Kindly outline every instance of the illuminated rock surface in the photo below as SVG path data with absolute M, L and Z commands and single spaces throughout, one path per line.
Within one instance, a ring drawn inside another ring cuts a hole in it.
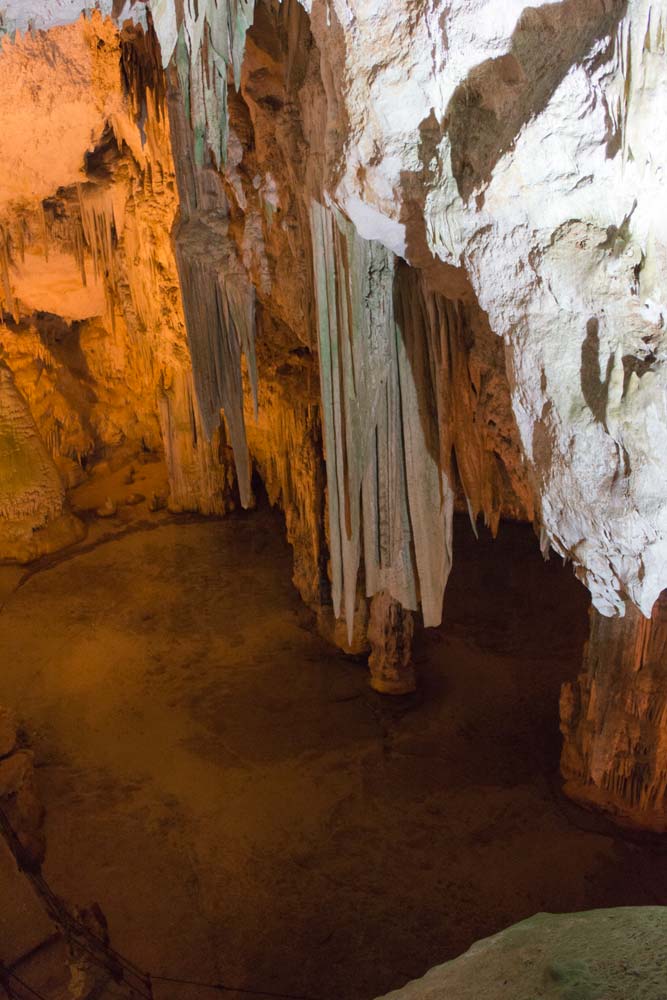
M 464 956 L 432 970 L 424 978 L 386 996 L 393 1000 L 516 1000 L 520 997 L 571 1000 L 630 1000 L 662 1000 L 665 988 L 667 909 L 663 907 L 643 907 L 560 915 L 540 914 L 492 937 L 477 943 Z
M 0 360 L 0 466 L 2 473 L 0 480 L 0 560 L 9 559 L 26 562 L 80 539 L 84 533 L 83 527 L 67 510 L 64 488 L 52 459 L 39 435 L 26 401 L 17 390 L 10 371 Z
M 226 514 L 266 494 L 284 513 L 294 581 L 324 636 L 351 653 L 369 652 L 375 687 L 398 694 L 414 685 L 410 647 L 414 626 L 439 626 L 453 564 L 452 525 L 456 507 L 496 532 L 504 516 L 532 522 L 545 555 L 552 549 L 570 562 L 596 607 L 583 675 L 563 692 L 564 771 L 569 794 L 654 831 L 667 828 L 660 593 L 667 587 L 666 144 L 659 127 L 667 102 L 667 0 L 510 0 L 200 0 L 107 3 L 87 17 L 73 0 L 7 5 L 0 59 L 0 558 L 28 560 L 70 544 L 83 530 L 68 512 L 68 490 L 91 488 L 133 463 L 166 467 L 167 483 L 117 492 L 78 509 L 121 522 L 139 492 L 144 513 Z
M 275 253 L 293 216 L 291 256 L 298 262 L 309 246 L 305 215 L 312 201 L 328 198 L 345 212 L 362 238 L 379 242 L 421 270 L 429 286 L 451 301 L 479 302 L 504 346 L 513 418 L 526 466 L 532 506 L 550 544 L 573 560 L 602 614 L 622 612 L 628 597 L 648 615 L 666 580 L 664 395 L 662 345 L 666 296 L 662 284 L 667 238 L 665 215 L 653 209 L 664 197 L 664 145 L 651 139 L 646 123 L 659 120 L 667 93 L 664 66 L 666 11 L 663 0 L 598 0 L 583 6 L 568 0 L 553 4 L 424 1 L 415 13 L 407 3 L 381 4 L 367 0 L 253 5 L 252 0 L 216 0 L 178 8 L 168 0 L 151 4 L 163 64 L 172 66 L 187 108 L 192 168 L 212 175 L 220 165 L 230 206 L 217 205 L 232 227 L 242 218 L 239 253 L 265 302 L 277 275 Z M 100 103 L 99 88 L 93 100 L 72 94 L 81 128 L 102 125 L 100 110 L 116 129 L 123 116 L 117 93 Z M 76 15 L 77 6 L 47 5 L 38 13 L 42 26 Z M 41 167 L 19 174 L 44 196 L 56 186 Z M 62 166 L 61 184 L 71 182 L 78 169 L 75 142 Z M 42 37 L 21 42 L 9 59 L 27 59 L 26 47 L 51 44 Z M 272 114 L 271 166 L 259 104 Z M 238 116 L 241 105 L 254 141 L 251 155 Z M 249 501 L 245 456 L 241 455 L 242 500 Z M 10 9 L 7 17 L 24 25 L 31 11 Z M 136 156 L 137 134 L 125 125 L 122 132 Z M 467 439 L 459 434 L 460 465 L 466 465 Z M 55 60 L 65 73 L 74 56 L 66 52 Z M 228 67 L 241 99 L 227 87 Z M 9 129 L 12 155 L 22 154 Z M 238 426 L 238 403 L 227 418 Z M 485 498 L 485 514 L 493 517 L 493 504 Z M 475 484 L 464 483 L 470 501 Z
M 667 603 L 664 596 L 657 601 L 650 620 L 645 619 L 635 608 L 629 608 L 623 619 L 608 619 L 591 610 L 591 633 L 584 655 L 583 670 L 575 683 L 566 685 L 561 696 L 561 714 L 564 745 L 561 766 L 568 794 L 581 801 L 609 812 L 625 824 L 662 833 L 667 832 Z

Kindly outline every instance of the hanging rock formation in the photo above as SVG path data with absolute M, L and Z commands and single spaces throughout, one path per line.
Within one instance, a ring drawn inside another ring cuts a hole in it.
M 431 286 L 450 294 L 467 278 L 495 333 L 504 339 L 515 416 L 545 536 L 556 550 L 572 560 L 602 614 L 621 613 L 628 598 L 648 614 L 665 584 L 666 556 L 664 444 L 664 369 L 660 347 L 664 323 L 665 213 L 654 212 L 664 195 L 664 146 L 650 141 L 647 123 L 659 119 L 665 100 L 664 45 L 665 3 L 648 0 L 496 5 L 426 0 L 412 18 L 407 3 L 379 5 L 359 0 L 335 0 L 327 17 L 320 3 L 311 3 L 311 24 L 334 90 L 348 123 L 331 195 L 365 238 L 377 239 L 426 273 Z
M 358 651 L 375 634 L 374 660 L 407 669 L 411 615 L 420 611 L 426 626 L 440 621 L 451 553 L 451 519 L 455 504 L 496 531 L 503 514 L 532 520 L 543 544 L 570 560 L 601 615 L 628 619 L 594 626 L 585 671 L 625 692 L 634 691 L 636 611 L 648 617 L 667 582 L 667 429 L 665 348 L 667 215 L 664 211 L 667 146 L 655 129 L 667 101 L 667 0 L 610 0 L 492 3 L 481 0 L 219 0 L 102 5 L 94 16 L 56 27 L 79 11 L 48 2 L 8 5 L 4 29 L 50 28 L 4 38 L 0 60 L 0 287 L 4 357 L 64 485 L 87 473 L 88 465 L 148 449 L 168 462 L 172 508 L 217 513 L 252 504 L 252 470 L 283 510 L 294 553 L 294 579 L 326 635 Z M 596 787 L 613 737 L 579 730 L 596 709 L 586 683 L 564 698 L 568 787 Z M 629 756 L 658 761 L 659 744 L 649 697 L 639 701 Z M 29 120 L 40 124 L 37 144 L 18 112 L 17 79 L 29 79 Z M 616 762 L 602 784 L 620 789 L 630 766 Z M 634 777 L 629 799 L 644 803 L 641 778 Z M 629 652 L 608 658 L 610 643 Z M 396 649 L 385 639 L 396 628 Z
M 426 625 L 439 624 L 445 586 L 451 563 L 453 492 L 440 460 L 437 427 L 427 399 L 419 400 L 415 373 L 410 367 L 393 307 L 394 258 L 382 245 L 360 239 L 353 227 L 335 209 L 330 211 L 314 203 L 312 211 L 313 240 L 318 310 L 320 373 L 328 481 L 329 527 L 334 611 L 339 614 L 344 593 L 344 613 L 351 635 L 362 546 L 367 596 L 386 591 L 407 610 L 416 610 L 420 599 Z
M 0 208 L 9 255 L 8 284 L 16 307 L 5 304 L 5 324 L 0 333 L 5 360 L 29 404 L 40 433 L 66 485 L 75 484 L 100 458 L 117 462 L 143 451 L 165 454 L 170 478 L 172 508 L 223 514 L 234 501 L 230 465 L 216 434 L 211 444 L 205 438 L 195 396 L 175 259 L 169 237 L 178 204 L 164 100 L 164 82 L 155 44 L 142 30 L 128 25 L 122 37 L 114 25 L 97 14 L 66 27 L 4 40 L 1 60 L 4 142 L 19 148 L 24 168 L 16 181 L 11 157 L 0 166 Z M 12 113 L 17 101 L 13 80 L 33 79 L 30 108 L 20 117 Z M 25 121 L 40 122 L 40 144 L 24 141 Z M 141 80 L 135 79 L 137 50 L 143 54 Z

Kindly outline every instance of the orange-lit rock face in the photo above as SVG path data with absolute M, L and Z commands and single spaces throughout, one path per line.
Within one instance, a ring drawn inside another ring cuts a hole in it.
M 182 80 L 172 67 L 164 79 L 152 37 L 128 25 L 122 32 L 99 16 L 3 44 L 0 72 L 29 81 L 23 115 L 15 113 L 19 97 L 8 81 L 5 100 L 13 103 L 3 141 L 15 159 L 0 177 L 0 264 L 6 321 L 0 332 L 2 352 L 67 485 L 100 457 L 120 459 L 146 448 L 163 454 L 168 465 L 172 507 L 222 514 L 234 500 L 234 462 L 242 473 L 241 498 L 250 502 L 249 460 L 257 467 L 272 501 L 282 506 L 295 556 L 294 579 L 303 597 L 318 610 L 321 627 L 338 642 L 363 649 L 367 619 L 364 579 L 350 577 L 354 622 L 335 625 L 330 600 L 329 526 L 321 420 L 310 208 L 312 198 L 322 200 L 327 166 L 334 162 L 340 138 L 331 124 L 333 109 L 306 14 L 298 4 L 260 5 L 248 37 L 238 90 L 229 89 L 227 160 L 218 170 L 207 155 L 193 168 L 194 137 L 181 90 Z M 472 507 L 496 527 L 501 510 L 531 516 L 532 501 L 518 455 L 501 348 L 473 303 L 458 311 L 456 324 L 437 324 L 450 307 L 414 274 L 408 296 L 417 344 L 428 312 L 435 349 L 451 361 L 439 373 L 437 400 L 443 456 L 456 448 L 458 467 Z M 252 405 L 253 360 L 246 350 L 241 388 L 236 357 L 215 359 L 216 346 L 238 335 L 238 309 L 252 310 L 259 385 L 259 412 Z M 229 383 L 210 397 L 211 413 L 201 422 L 202 384 L 210 386 L 222 369 Z M 215 294 L 221 294 L 232 324 L 217 330 Z M 28 123 L 40 123 L 39 149 L 27 142 Z M 181 259 L 181 289 L 172 248 L 172 233 Z M 182 291 L 190 314 L 189 341 L 185 331 Z M 16 181 L 16 158 L 26 160 L 22 180 Z M 222 401 L 227 413 L 221 424 L 216 410 Z M 212 292 L 207 313 L 199 307 Z M 169 123 L 164 102 L 169 88 Z
M 6 321 L 0 328 L 0 351 L 31 411 L 43 441 L 67 484 L 81 477 L 81 469 L 102 457 L 120 460 L 146 448 L 164 455 L 169 467 L 172 506 L 223 514 L 231 492 L 228 465 L 219 459 L 217 437 L 210 445 L 197 430 L 198 422 L 178 282 L 170 239 L 177 203 L 168 127 L 158 88 L 140 94 L 141 107 L 127 90 L 126 65 L 135 41 L 144 42 L 143 34 L 120 36 L 115 24 L 96 15 L 68 26 L 4 40 L 0 60 L 0 101 L 4 126 L 0 151 L 0 288 Z
M 95 148 L 109 119 L 121 119 L 124 109 L 119 84 L 117 29 L 110 23 L 96 17 L 89 21 L 81 19 L 75 25 L 17 36 L 13 43 L 8 37 L 3 38 L 0 59 L 0 114 L 3 124 L 0 140 L 0 204 L 27 202 L 31 204 L 54 194 L 59 187 L 85 180 L 84 155 Z
M 565 741 L 561 763 L 566 792 L 575 799 L 608 812 L 626 825 L 667 833 L 667 595 L 663 594 L 655 605 L 651 619 L 647 620 L 634 608 L 629 608 L 624 619 L 607 619 L 592 609 L 590 637 L 585 650 L 583 670 L 575 683 L 565 685 L 561 697 L 561 727 Z
M 104 316 L 106 309 L 104 286 L 100 276 L 93 274 L 88 275 L 86 285 L 82 283 L 81 270 L 74 256 L 53 247 L 47 255 L 43 252 L 27 251 L 23 257 L 16 260 L 10 278 L 14 295 L 27 313 L 44 312 L 59 316 L 66 322 L 79 321 Z
M 80 539 L 83 533 L 81 524 L 66 511 L 64 488 L 57 470 L 38 432 L 26 401 L 16 387 L 10 371 L 0 360 L 0 560 L 7 559 L 25 562 Z
M 232 502 L 234 455 L 242 502 L 250 502 L 249 463 L 256 465 L 272 501 L 282 505 L 295 555 L 294 580 L 305 599 L 318 609 L 321 627 L 341 643 L 363 649 L 368 614 L 365 597 L 397 575 L 391 566 L 345 576 L 348 625 L 334 625 L 330 589 L 340 559 L 331 546 L 321 421 L 315 283 L 310 216 L 312 199 L 323 200 L 327 171 L 335 162 L 341 137 L 332 123 L 335 111 L 306 13 L 298 4 L 259 5 L 239 77 L 240 91 L 229 90 L 227 160 L 218 170 L 207 153 L 192 167 L 195 141 L 179 74 L 170 67 L 167 88 L 152 39 L 129 25 L 121 32 L 99 16 L 5 44 L 4 70 L 31 81 L 26 116 L 9 115 L 17 142 L 7 133 L 3 140 L 27 159 L 24 191 L 5 183 L 0 196 L 6 321 L 0 337 L 3 355 L 67 484 L 98 458 L 122 458 L 146 448 L 163 454 L 168 464 L 172 507 L 222 514 Z M 531 516 L 532 502 L 517 448 L 501 348 L 464 285 L 456 288 L 471 301 L 455 309 L 414 272 L 407 281 L 404 302 L 416 357 L 428 332 L 434 352 L 449 361 L 439 369 L 434 401 L 445 465 L 455 449 L 459 472 L 472 509 L 496 528 L 501 510 Z M 240 381 L 239 310 L 249 316 L 256 342 L 259 413 L 254 413 L 250 383 L 255 381 L 250 337 Z M 408 566 L 407 601 L 414 609 L 427 590 Z M 24 150 L 26 120 L 40 123 L 40 149 Z M 445 574 L 437 569 L 438 585 L 429 599 L 435 621 Z M 172 233 L 180 258 L 180 288 L 171 241 Z M 372 524 L 364 524 L 364 545 L 372 545 Z M 226 342 L 233 355 L 215 355 Z M 164 104 L 169 89 L 170 125 Z M 190 329 L 186 338 L 183 296 Z M 215 393 L 207 392 L 223 372 Z M 218 330 L 220 312 L 229 314 Z

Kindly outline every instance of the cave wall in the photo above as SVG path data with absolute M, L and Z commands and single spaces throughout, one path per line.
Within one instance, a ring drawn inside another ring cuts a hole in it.
M 623 618 L 608 618 L 591 608 L 591 631 L 585 649 L 581 673 L 574 682 L 564 685 L 561 696 L 561 727 L 564 739 L 561 765 L 566 794 L 583 804 L 608 813 L 625 826 L 662 833 L 667 831 L 667 596 L 664 592 L 655 605 L 650 619 L 646 619 L 637 608 L 630 607 Z
M 0 358 L 0 466 L 2 470 L 0 481 L 0 556 L 23 563 L 79 540 L 83 533 L 80 524 L 68 511 L 63 483 L 56 467 L 39 433 L 27 402 L 17 387 L 11 371 Z
M 299 185 L 311 202 L 336 204 L 363 239 L 379 243 L 420 270 L 431 292 L 485 311 L 494 334 L 502 338 L 511 398 L 511 421 L 516 426 L 524 463 L 513 492 L 527 494 L 546 543 L 572 561 L 602 614 L 622 613 L 629 599 L 648 615 L 664 584 L 664 468 L 660 461 L 664 423 L 660 344 L 664 322 L 661 284 L 665 239 L 663 214 L 652 210 L 662 197 L 661 147 L 649 144 L 646 122 L 658 120 L 663 97 L 664 4 L 647 0 L 599 0 L 585 6 L 570 2 L 527 6 L 427 0 L 418 6 L 346 0 L 329 3 L 304 3 L 319 70 L 302 69 L 297 102 L 307 149 Z M 191 63 L 225 5 L 222 0 L 186 10 L 180 23 L 169 4 L 155 12 L 165 62 L 182 41 Z M 218 136 L 208 136 L 207 102 L 230 100 L 221 74 L 218 94 L 203 93 L 195 117 L 216 161 Z M 248 21 L 248 5 L 229 5 L 244 12 L 227 41 L 231 84 Z M 304 38 L 295 5 L 259 5 L 256 18 L 292 17 L 291 32 Z M 275 94 L 268 94 L 276 114 L 283 110 Z M 270 68 L 262 66 L 262 80 L 271 79 Z
M 232 501 L 232 478 L 228 462 L 220 462 L 218 437 L 208 446 L 193 447 L 200 417 L 193 401 L 192 367 L 186 338 L 178 278 L 170 235 L 178 204 L 168 127 L 158 80 L 149 78 L 140 106 L 134 104 L 129 87 L 133 51 L 137 43 L 130 26 L 122 39 L 114 24 L 95 15 L 69 26 L 4 40 L 0 71 L 3 81 L 32 79 L 29 105 L 17 119 L 4 112 L 19 100 L 9 84 L 3 88 L 3 139 L 9 147 L 16 134 L 35 123 L 41 129 L 39 141 L 22 152 L 22 188 L 13 183 L 14 161 L 4 161 L 0 182 L 2 225 L 6 249 L 4 323 L 0 331 L 3 356 L 25 398 L 66 486 L 77 484 L 91 466 L 103 459 L 118 462 L 143 450 L 166 455 L 173 508 L 224 514 Z M 72 125 L 82 120 L 80 134 Z
M 3 352 L 67 487 L 74 485 L 102 460 L 115 464 L 141 450 L 164 454 L 168 466 L 172 509 L 218 513 L 253 502 L 250 470 L 257 469 L 272 502 L 282 505 L 295 558 L 294 580 L 305 600 L 317 611 L 321 630 L 346 648 L 364 648 L 369 596 L 386 589 L 409 610 L 426 606 L 426 621 L 438 622 L 450 559 L 453 498 L 496 530 L 501 513 L 531 518 L 533 503 L 513 422 L 502 351 L 465 281 L 450 299 L 378 241 L 366 241 L 329 202 L 328 187 L 342 149 L 344 114 L 302 5 L 261 3 L 228 38 L 230 87 L 210 48 L 197 49 L 218 21 L 216 4 L 186 15 L 170 52 L 160 51 L 151 25 L 125 21 L 121 31 L 98 13 L 73 24 L 4 39 L 5 73 L 35 77 L 30 117 L 44 128 L 40 148 L 29 150 L 3 137 L 29 167 L 23 190 L 14 190 L 12 161 L 3 182 Z M 360 310 L 368 317 L 366 356 L 343 355 L 336 377 L 349 380 L 348 414 L 357 405 L 356 417 L 344 426 L 321 401 L 326 392 L 322 347 L 356 334 Z M 350 312 L 334 308 L 328 333 L 319 289 L 323 281 L 358 300 Z M 352 268 L 326 241 L 345 230 L 341 254 L 357 253 Z M 367 286 L 358 286 L 355 261 L 368 259 Z M 386 467 L 386 479 L 371 491 L 372 479 Z M 12 126 L 25 139 L 25 115 Z M 334 489 L 334 455 L 342 462 Z M 379 412 L 393 406 L 389 421 Z M 70 136 L 69 121 L 81 123 Z M 67 135 L 67 157 L 59 156 Z
M 421 608 L 428 625 L 439 622 L 451 553 L 451 521 L 455 495 L 475 520 L 480 513 L 495 532 L 501 513 L 532 518 L 535 509 L 513 419 L 503 353 L 468 283 L 459 277 L 447 290 L 407 267 L 381 240 L 366 240 L 331 202 L 332 178 L 339 172 L 346 127 L 344 110 L 332 85 L 329 57 L 316 45 L 311 21 L 297 2 L 256 4 L 251 26 L 245 15 L 221 47 L 213 43 L 224 6 L 215 3 L 185 10 L 177 33 L 171 20 L 154 19 L 169 80 L 172 129 L 184 217 L 174 239 L 186 273 L 182 285 L 194 299 L 189 325 L 193 350 L 202 354 L 200 401 L 212 413 L 218 404 L 239 425 L 238 392 L 215 374 L 238 372 L 240 357 L 228 349 L 229 365 L 217 364 L 207 338 L 216 325 L 214 297 L 223 320 L 215 344 L 245 344 L 225 320 L 231 278 L 248 313 L 254 293 L 258 385 L 267 386 L 274 413 L 251 418 L 247 392 L 245 428 L 258 469 L 266 476 L 257 427 L 302 426 L 297 437 L 304 441 L 304 416 L 322 439 L 328 488 L 323 502 L 321 469 L 299 467 L 299 450 L 272 435 L 280 456 L 271 466 L 270 496 L 283 498 L 297 568 L 295 579 L 310 602 L 315 588 L 303 586 L 302 566 L 318 587 L 320 612 L 345 624 L 347 646 L 357 648 L 367 625 L 367 598 L 386 589 L 407 609 Z M 215 60 L 218 49 L 229 53 L 228 80 L 217 65 L 203 72 L 201 62 Z M 309 534 L 291 531 L 295 495 Z M 245 34 L 245 56 L 240 67 L 233 63 L 238 31 Z M 247 485 L 245 450 L 237 445 L 237 472 Z M 216 123 L 221 115 L 227 118 L 226 150 Z M 245 367 L 254 392 L 254 362 Z M 209 275 L 192 268 L 196 256 Z M 204 289 L 219 288 L 206 304 Z M 288 465 L 298 489 L 284 477 Z M 333 629 L 343 645 L 340 625 Z
M 0 64 L 0 281 L 4 391 L 23 401 L 50 461 L 41 525 L 66 513 L 65 489 L 102 459 L 115 463 L 143 448 L 165 456 L 173 509 L 218 514 L 253 503 L 253 469 L 284 512 L 297 585 L 327 634 L 349 650 L 365 647 L 370 614 L 377 676 L 406 659 L 391 638 L 392 620 L 408 636 L 417 609 L 427 625 L 438 623 L 451 560 L 451 520 L 457 505 L 496 531 L 503 515 L 532 520 L 543 544 L 571 561 L 601 616 L 650 615 L 667 581 L 667 490 L 664 340 L 667 213 L 663 212 L 665 146 L 655 127 L 667 99 L 665 0 L 563 0 L 553 3 L 428 0 L 380 4 L 375 0 L 155 0 L 148 4 L 106 4 L 90 18 L 52 4 L 8 6 L 5 27 Z M 595 736 L 572 724 L 571 745 Z M 591 644 L 608 649 L 602 626 L 592 631 Z
M 505 4 L 425 2 L 419 6 L 336 0 L 327 16 L 324 4 L 312 3 L 313 33 L 322 51 L 330 55 L 330 71 L 348 119 L 344 151 L 331 194 L 365 237 L 377 239 L 451 286 L 443 267 L 463 269 L 495 333 L 504 341 L 515 416 L 541 522 L 550 545 L 572 560 L 602 614 L 622 613 L 628 599 L 648 614 L 665 584 L 664 376 L 661 349 L 664 327 L 665 214 L 654 209 L 664 202 L 664 146 L 649 137 L 665 103 L 664 44 L 665 4 L 651 0 Z M 330 21 L 337 23 L 345 44 L 339 50 L 327 43 Z

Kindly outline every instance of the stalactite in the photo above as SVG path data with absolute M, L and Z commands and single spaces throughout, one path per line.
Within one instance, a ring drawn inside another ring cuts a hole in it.
M 42 227 L 43 253 L 44 253 L 45 261 L 48 262 L 49 256 L 49 237 L 47 219 L 43 200 L 40 204 L 40 211 Z M 84 274 L 84 278 L 83 282 L 85 287 L 85 271 Z
M 508 499 L 508 489 L 502 474 L 502 460 L 494 449 L 489 426 L 491 420 L 496 431 L 503 418 L 497 412 L 503 401 L 495 398 L 486 383 L 485 372 L 473 363 L 474 336 L 467 307 L 461 302 L 449 300 L 425 288 L 423 278 L 416 270 L 400 264 L 397 270 L 396 310 L 411 368 L 424 386 L 420 398 L 437 412 L 438 441 L 429 445 L 440 455 L 451 482 L 458 475 L 467 503 L 474 531 L 479 514 L 495 536 L 498 529 L 503 505 Z M 529 496 L 521 496 L 529 519 L 533 513 Z M 509 396 L 504 410 L 510 414 Z
M 227 69 L 232 68 L 235 87 L 239 87 L 246 32 L 253 22 L 254 0 L 186 0 L 176 10 L 170 3 L 154 3 L 152 9 L 155 27 L 161 45 L 163 66 L 167 65 L 174 53 L 188 113 L 195 138 L 195 163 L 200 166 L 204 165 L 206 149 L 210 151 L 217 167 L 225 162 L 228 132 L 227 115 Z
M 257 414 L 257 374 L 255 352 L 255 292 L 228 234 L 227 205 L 222 178 L 203 155 L 206 144 L 213 147 L 216 166 L 225 158 L 227 121 L 226 100 L 226 68 L 233 63 L 239 73 L 246 28 L 252 20 L 252 4 L 219 2 L 202 3 L 196 18 L 189 3 L 184 10 L 175 55 L 168 71 L 167 97 L 181 211 L 180 220 L 173 233 L 196 394 L 204 434 L 209 441 L 219 427 L 223 410 L 234 455 L 242 506 L 251 505 L 250 467 L 243 408 L 242 356 L 246 361 L 254 408 Z M 165 25 L 155 20 L 158 36 Z M 163 46 L 163 63 L 169 60 Z
M 162 384 L 158 393 L 158 408 L 162 438 L 169 475 L 170 489 L 170 506 L 174 511 L 195 510 L 208 515 L 223 515 L 233 508 L 234 469 L 231 459 L 226 460 L 220 438 L 223 429 L 218 430 L 210 444 L 204 438 L 195 398 L 191 371 L 178 371 L 173 374 L 169 384 Z
M 76 219 L 72 226 L 72 242 L 74 257 L 79 270 L 83 287 L 87 287 L 87 279 L 85 267 L 84 247 L 85 241 L 82 224 L 80 219 Z
M 187 243 L 176 241 L 176 249 L 196 394 L 204 432 L 209 441 L 219 427 L 222 409 L 226 419 L 235 460 L 242 506 L 248 507 L 252 500 L 249 459 L 243 411 L 243 390 L 241 368 L 241 356 L 246 355 L 255 408 L 257 404 L 257 381 L 254 345 L 255 303 L 253 287 L 236 274 L 229 280 L 199 254 L 193 253 Z
M 16 227 L 18 251 L 21 262 L 23 265 L 25 262 L 25 250 L 27 226 L 25 217 L 22 212 L 18 212 L 16 220 Z
M 78 188 L 83 233 L 92 257 L 95 279 L 108 281 L 115 285 L 113 261 L 113 251 L 116 231 L 114 215 L 114 206 L 112 194 L 108 189 L 89 184 L 81 184 Z
M 152 23 L 149 18 L 148 31 L 129 22 L 124 25 L 120 37 L 121 74 L 125 91 L 130 99 L 135 119 L 143 135 L 145 122 L 149 112 L 147 101 L 148 93 L 152 98 L 152 107 L 158 122 L 164 119 L 166 91 L 165 75 L 160 60 L 160 50 Z
M 343 609 L 351 641 L 358 575 L 363 551 L 367 596 L 385 590 L 405 608 L 415 610 L 420 600 L 426 625 L 440 623 L 444 590 L 451 564 L 452 490 L 437 449 L 438 436 L 431 409 L 423 398 L 427 385 L 412 369 L 394 312 L 395 259 L 382 245 L 363 240 L 339 211 L 313 203 L 311 213 L 318 316 L 322 405 L 327 470 L 332 593 L 336 615 Z
M 326 574 L 326 542 L 324 536 L 324 471 L 321 460 L 321 432 L 318 405 L 302 398 L 302 387 L 272 378 L 262 380 L 258 421 L 249 422 L 248 433 L 251 452 L 272 505 L 278 505 L 284 512 L 287 538 L 294 551 L 293 581 L 304 601 L 318 613 L 324 604 L 328 606 L 329 590 Z
M 113 327 L 115 323 L 115 310 L 119 298 L 114 255 L 114 248 L 117 241 L 117 234 L 122 232 L 123 224 L 122 211 L 119 203 L 115 201 L 113 189 L 88 183 L 78 185 L 78 190 L 82 229 L 85 241 L 91 253 L 95 278 L 103 282 L 109 318 Z M 78 249 L 75 242 L 75 255 L 82 263 L 81 271 L 85 278 L 85 265 L 82 257 L 78 258 Z

